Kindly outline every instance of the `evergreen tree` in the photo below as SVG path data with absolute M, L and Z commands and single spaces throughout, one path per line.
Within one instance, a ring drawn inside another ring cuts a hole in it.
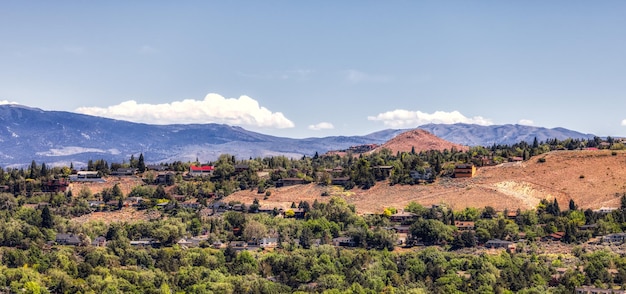
M 35 160 L 32 160 L 32 162 L 30 166 L 29 173 L 29 177 L 30 179 L 34 179 L 38 177 L 39 176 L 36 163 Z
M 41 219 L 42 217 L 41 225 L 43 228 L 47 228 L 49 229 L 53 227 L 53 219 L 50 211 L 48 207 L 49 206 L 44 206 L 44 207 L 41 213 Z
M 139 159 L 138 160 L 137 167 L 140 173 L 141 173 L 145 172 L 146 168 L 144 161 L 144 158 L 143 153 L 140 153 Z
M 111 192 L 113 197 L 117 199 L 119 199 L 123 198 L 123 193 L 117 182 L 113 187 Z
M 48 170 L 45 163 L 42 163 L 40 172 L 40 176 L 44 177 L 48 176 Z

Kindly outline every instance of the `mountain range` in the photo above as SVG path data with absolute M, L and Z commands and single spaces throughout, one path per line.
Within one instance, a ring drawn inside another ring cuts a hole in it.
M 272 136 L 254 132 L 239 127 L 220 124 L 196 124 L 152 125 L 111 119 L 62 111 L 49 111 L 13 104 L 0 105 L 0 166 L 4 167 L 28 165 L 33 161 L 54 165 L 68 164 L 72 162 L 76 166 L 84 165 L 89 160 L 103 159 L 109 162 L 127 162 L 131 155 L 143 154 L 147 163 L 199 160 L 203 162 L 214 160 L 222 154 L 230 154 L 239 158 L 260 157 L 282 155 L 293 157 L 311 156 L 317 152 L 321 154 L 331 150 L 345 149 L 351 146 L 367 144 L 383 144 L 398 135 L 409 130 L 389 129 L 362 136 L 337 136 L 297 139 Z M 535 137 L 541 141 L 551 138 L 594 138 L 592 134 L 585 134 L 561 128 L 551 129 L 517 125 L 484 126 L 465 124 L 446 125 L 442 124 L 431 124 L 418 127 L 446 140 L 458 144 L 472 146 L 489 146 L 495 144 L 512 144 L 523 140 L 531 142 Z

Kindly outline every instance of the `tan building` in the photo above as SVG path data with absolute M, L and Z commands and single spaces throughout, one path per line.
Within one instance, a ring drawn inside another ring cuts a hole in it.
M 454 177 L 459 178 L 467 178 L 475 176 L 476 172 L 476 167 L 472 164 L 460 164 L 455 166 L 454 171 Z

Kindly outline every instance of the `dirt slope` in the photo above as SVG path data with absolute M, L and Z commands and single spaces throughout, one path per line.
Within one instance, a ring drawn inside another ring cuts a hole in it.
M 526 209 L 535 208 L 541 199 L 557 199 L 562 209 L 566 209 L 571 198 L 581 207 L 596 209 L 603 206 L 612 207 L 619 206 L 619 198 L 616 193 L 626 193 L 626 152 L 619 151 L 614 157 L 610 151 L 557 151 L 535 157 L 523 163 L 508 163 L 497 166 L 479 168 L 475 177 L 467 179 L 440 179 L 435 184 L 407 186 L 399 185 L 390 186 L 386 183 L 380 183 L 367 190 L 355 189 L 342 193 L 339 188 L 323 187 L 313 184 L 272 189 L 272 194 L 267 200 L 263 200 L 263 195 L 252 191 L 241 191 L 227 197 L 225 201 L 240 201 L 251 204 L 255 197 L 260 200 L 261 205 L 288 207 L 291 203 L 306 200 L 311 203 L 316 199 L 326 202 L 329 197 L 321 196 L 322 192 L 329 191 L 331 195 L 341 196 L 350 203 L 354 204 L 360 213 L 379 213 L 386 207 L 404 208 L 411 200 L 426 206 L 445 203 L 457 211 L 466 207 L 478 207 L 491 206 L 499 210 Z M 545 158 L 545 162 L 539 163 L 538 158 Z
M 442 151 L 445 149 L 450 150 L 453 148 L 464 151 L 468 149 L 468 147 L 453 143 L 442 139 L 424 130 L 419 129 L 415 129 L 400 134 L 390 140 L 378 148 L 373 151 L 374 152 L 380 151 L 382 149 L 390 149 L 394 154 L 398 152 L 410 152 L 414 148 L 416 152 L 432 150 L 438 150 Z

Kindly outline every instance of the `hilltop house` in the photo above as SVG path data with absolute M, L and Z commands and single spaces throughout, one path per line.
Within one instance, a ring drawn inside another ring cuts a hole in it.
M 281 187 L 297 185 L 306 184 L 306 182 L 304 179 L 298 178 L 281 178 L 283 179 L 279 179 L 276 183 L 276 187 Z
M 512 246 L 514 246 L 513 242 L 496 239 L 492 239 L 492 240 L 487 241 L 484 246 L 487 248 L 493 248 L 491 249 L 500 248 L 508 249 Z
M 395 222 L 403 223 L 410 222 L 414 222 L 417 217 L 417 215 L 413 213 L 409 212 L 399 212 L 390 216 L 390 221 Z
M 333 177 L 331 180 L 331 185 L 341 185 L 341 186 L 345 185 L 350 181 L 350 177 L 348 176 L 344 177 Z
M 43 192 L 54 192 L 52 193 L 64 192 L 66 191 L 68 186 L 69 186 L 69 181 L 64 178 L 59 178 L 61 179 L 57 179 L 49 180 L 43 184 L 42 182 L 42 188 Z
M 56 236 L 55 240 L 56 244 L 62 245 L 66 245 L 77 246 L 81 244 L 81 241 L 78 235 L 74 234 L 57 233 Z
M 472 221 L 455 221 L 454 224 L 456 228 L 460 231 L 473 230 L 475 229 L 475 223 Z
M 188 174 L 189 176 L 194 177 L 209 176 L 209 177 L 213 175 L 214 170 L 214 166 L 206 165 L 205 166 L 201 166 L 191 165 Z
M 87 182 L 104 182 L 105 180 L 101 178 L 101 177 L 97 171 L 79 171 L 74 175 L 70 175 L 70 181 Z
M 138 169 L 136 168 L 119 168 L 112 172 L 111 171 L 111 175 L 122 176 L 130 176 L 135 175 L 138 171 Z
M 469 178 L 475 176 L 476 171 L 476 167 L 472 164 L 459 164 L 455 166 L 454 171 L 454 177 L 457 178 Z

